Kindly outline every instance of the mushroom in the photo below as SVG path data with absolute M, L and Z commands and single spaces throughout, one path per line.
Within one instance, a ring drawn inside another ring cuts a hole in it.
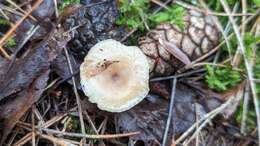
M 88 53 L 80 67 L 80 71 L 81 85 L 85 95 L 89 97 L 89 101 L 97 104 L 98 108 L 106 111 L 113 112 L 120 112 L 125 111 L 131 108 L 143 100 L 148 93 L 149 89 L 149 66 L 147 58 L 139 48 L 134 46 L 126 46 L 117 41 L 110 39 L 99 42 L 93 46 Z

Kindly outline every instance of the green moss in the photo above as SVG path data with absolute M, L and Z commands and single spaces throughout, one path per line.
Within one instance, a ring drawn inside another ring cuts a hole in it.
M 66 6 L 73 4 L 80 4 L 80 0 L 63 0 L 63 3 L 58 6 L 59 11 L 63 11 Z
M 168 22 L 172 24 L 174 24 L 178 26 L 182 29 L 184 29 L 184 22 L 183 17 L 185 16 L 186 12 L 184 8 L 177 5 L 172 5 L 172 6 L 168 8 L 170 9 L 165 10 L 154 15 L 150 17 L 150 20 L 158 24 L 159 23 L 164 22 Z
M 0 25 L 9 25 L 10 23 L 8 20 L 4 19 L 0 19 Z
M 115 22 L 119 25 L 126 25 L 130 28 L 138 28 L 138 29 L 143 31 L 145 28 L 145 23 L 147 23 L 149 6 L 149 0 L 131 0 L 133 1 L 125 0 L 120 0 L 120 9 L 119 7 L 120 13 L 120 19 Z
M 208 65 L 206 65 L 207 74 L 206 77 L 206 81 L 209 87 L 209 88 L 213 89 L 217 91 L 224 91 L 231 87 L 235 86 L 236 85 L 241 81 L 241 76 L 239 72 L 234 70 L 231 69 L 233 68 L 227 67 L 218 67 L 214 68 Z
M 149 27 L 152 27 L 160 23 L 165 22 L 169 22 L 169 23 L 178 25 L 182 30 L 184 26 L 184 22 L 183 18 L 186 12 L 184 8 L 177 5 L 173 5 L 169 7 L 169 9 L 161 11 L 156 14 L 152 14 L 149 10 L 150 5 L 149 0 L 131 0 L 133 1 L 125 0 L 121 0 L 120 3 L 120 10 L 121 16 L 119 20 L 117 22 L 118 25 L 126 25 L 130 28 L 137 28 L 142 31 L 146 30 L 145 29 L 145 27 L 146 23 Z
M 17 45 L 15 40 L 12 38 L 10 38 L 7 42 L 5 46 L 9 48 L 12 48 L 16 46 Z

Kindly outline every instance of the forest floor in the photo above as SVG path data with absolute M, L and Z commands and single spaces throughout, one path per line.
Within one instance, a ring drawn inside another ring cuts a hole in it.
M 6 0 L 0 2 L 0 145 L 53 145 L 72 146 L 76 145 L 127 146 L 172 146 L 185 145 L 204 146 L 221 145 L 247 146 L 260 145 L 260 52 L 259 48 L 260 38 L 260 0 L 254 0 L 139 0 Z M 89 98 L 83 93 L 80 82 L 80 66 L 91 48 L 99 42 L 108 39 L 114 39 L 128 46 L 138 46 L 149 61 L 149 93 L 142 101 L 130 109 L 126 111 L 116 113 L 102 110 L 94 103 L 89 102 Z

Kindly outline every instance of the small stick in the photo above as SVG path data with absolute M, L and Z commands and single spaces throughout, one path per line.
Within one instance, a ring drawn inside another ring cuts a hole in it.
M 198 120 L 199 122 L 199 115 L 200 115 L 199 111 L 199 107 L 198 103 L 195 103 L 195 107 L 196 117 L 196 130 L 198 130 L 199 124 Z M 199 146 L 199 134 L 197 134 L 196 137 L 196 146 Z
M 63 117 L 67 115 L 68 114 L 61 114 L 63 115 L 58 115 L 54 117 L 50 120 L 43 124 L 42 126 L 46 128 L 52 125 L 58 121 L 60 121 Z M 29 141 L 32 137 L 32 133 L 31 132 L 27 134 L 14 144 L 14 146 L 21 145 L 23 145 Z M 36 134 L 37 136 L 37 133 Z
M 22 13 L 26 14 L 26 11 L 25 11 L 15 3 L 11 0 L 5 0 L 12 5 L 17 9 L 21 11 Z M 33 20 L 36 21 L 38 20 L 31 15 L 28 16 Z
M 93 130 L 94 130 L 95 134 L 99 134 L 99 133 L 93 122 L 87 112 L 88 111 L 83 111 L 83 115 L 84 113 L 89 123 Z
M 168 112 L 168 116 L 167 121 L 165 127 L 164 135 L 163 137 L 162 146 L 166 146 L 167 141 L 168 133 L 171 123 L 172 115 L 173 111 L 174 99 L 176 91 L 176 88 L 177 78 L 173 78 L 172 89 L 172 91 L 169 105 Z
M 55 15 L 57 19 L 59 17 L 59 13 L 58 8 L 57 0 L 53 0 L 55 9 Z
M 41 134 L 39 135 L 43 138 L 51 141 L 55 144 L 62 146 L 75 146 L 77 145 L 73 144 L 70 142 L 62 139 L 56 138 L 55 137 L 43 134 Z M 73 142 L 75 143 L 74 140 Z
M 169 76 L 163 77 L 159 77 L 151 79 L 150 82 L 154 82 L 158 81 L 167 80 L 175 78 L 177 78 L 189 76 L 195 73 L 199 73 L 205 71 L 205 70 L 203 67 L 202 69 L 196 70 L 195 70 L 188 72 L 176 75 Z
M 81 138 L 96 139 L 104 139 L 119 138 L 132 136 L 137 135 L 142 133 L 140 131 L 134 132 L 125 133 L 121 134 L 107 134 L 99 135 L 83 134 L 79 133 L 65 132 L 60 131 L 46 128 L 41 128 L 40 130 L 44 131 L 49 133 L 62 135 L 65 136 L 77 137 Z
M 35 130 L 35 118 L 34 114 L 35 108 L 35 104 L 34 106 L 33 104 L 31 113 L 32 123 L 32 133 L 31 131 L 32 135 L 32 146 L 36 146 L 35 141 L 36 141 L 35 138 L 36 137 Z
M 9 21 L 11 26 L 13 26 L 13 25 L 10 21 L 10 19 L 5 13 L 2 9 L 3 8 L 0 8 L 0 12 L 5 19 Z
M 165 4 L 158 0 L 151 0 L 152 2 L 156 4 L 165 9 L 169 10 L 169 9 L 166 4 Z
M 72 76 L 73 90 L 76 97 L 76 101 L 77 103 L 79 116 L 81 127 L 81 132 L 84 134 L 86 134 L 84 123 L 83 115 L 82 114 L 82 110 L 80 98 L 78 93 L 76 83 L 75 78 L 76 77 Z M 65 55 L 67 60 L 68 66 L 71 74 L 74 74 L 74 72 L 72 68 L 71 62 L 69 56 L 67 48 L 64 48 Z M 85 143 L 85 139 L 83 138 L 84 143 Z

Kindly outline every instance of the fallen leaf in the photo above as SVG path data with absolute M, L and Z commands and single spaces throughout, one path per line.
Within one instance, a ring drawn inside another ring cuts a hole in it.
M 54 13 L 55 12 L 55 8 L 54 1 L 52 0 L 44 0 L 42 4 L 31 14 L 36 17 L 40 20 L 43 20 L 47 18 L 50 19 Z
M 50 35 L 46 36 L 46 39 L 39 43 L 33 48 L 28 50 L 28 53 L 22 58 L 15 61 L 12 67 L 8 70 L 9 67 L 4 59 L 2 64 L 0 62 L 0 66 L 5 65 L 1 68 L 0 75 L 0 110 L 5 112 L 0 113 L 0 121 L 2 122 L 3 128 L 0 146 L 8 135 L 17 122 L 26 112 L 31 106 L 32 104 L 38 100 L 42 93 L 47 83 L 50 66 L 51 62 L 53 61 L 66 45 L 70 37 L 63 35 L 63 30 L 58 30 L 54 29 L 54 30 L 50 32 Z
M 18 121 L 24 114 L 40 97 L 43 92 L 45 87 L 47 84 L 48 76 L 50 71 L 48 69 L 46 70 L 41 72 L 36 79 L 34 79 L 27 89 L 22 91 L 16 95 L 13 99 L 8 99 L 7 101 L 1 102 L 0 107 L 0 111 L 6 111 L 0 113 L 0 125 L 2 125 L 1 134 L 1 138 L 0 145 L 2 145 L 4 141 L 15 125 Z
M 135 131 L 141 131 L 142 134 L 134 136 L 129 139 L 136 140 L 140 140 L 144 141 L 149 146 L 149 142 L 156 141 L 161 141 L 163 134 L 167 117 L 167 113 L 168 101 L 161 98 L 150 97 L 145 100 L 132 109 L 128 111 L 118 114 L 118 125 L 122 132 Z M 188 129 L 195 121 L 195 101 L 196 103 L 195 97 L 198 95 L 194 91 L 179 83 L 176 90 L 174 107 L 171 126 L 169 136 L 170 137 L 173 135 L 178 135 L 182 133 Z M 206 113 L 202 106 L 200 112 L 202 115 Z
M 205 104 L 202 106 L 206 107 L 207 110 L 210 111 L 216 108 L 226 101 L 230 99 L 231 98 L 233 98 L 232 103 L 232 106 L 228 106 L 224 111 L 222 111 L 223 116 L 227 119 L 232 115 L 233 115 L 237 108 L 242 98 L 244 93 L 244 88 L 245 84 L 246 83 L 242 82 L 236 86 L 229 89 L 223 92 L 216 92 L 212 90 L 203 84 L 201 83 L 193 82 L 189 82 L 188 80 L 188 85 L 193 88 L 202 93 L 201 96 L 204 98 L 201 98 L 201 102 L 202 102 Z M 232 97 L 236 97 L 234 98 Z
M 7 66 L 4 67 L 6 68 L 2 68 L 0 69 L 5 71 L 0 76 L 0 101 L 9 96 L 16 93 L 21 91 L 27 88 L 35 78 L 35 77 L 40 75 L 41 73 L 49 68 L 48 55 L 48 50 L 43 47 L 39 47 L 41 48 L 33 48 L 27 55 L 27 56 L 15 62 L 10 70 L 11 71 L 6 72 L 7 70 Z
M 65 53 L 62 53 L 58 55 L 51 64 L 53 71 L 55 71 L 60 77 L 64 79 L 65 79 L 72 75 L 71 74 L 69 68 L 67 64 L 67 60 L 64 54 Z M 80 63 L 75 59 L 73 55 L 69 54 L 69 56 L 71 63 L 72 68 L 75 74 L 78 70 L 79 72 Z M 79 81 L 79 75 L 74 76 L 76 77 L 76 81 L 79 83 L 80 79 Z
M 150 92 L 158 95 L 167 99 L 169 98 L 170 94 L 170 90 L 169 85 L 165 82 L 161 82 L 162 81 L 158 82 L 151 82 L 150 85 Z
M 57 30 L 53 30 L 53 31 L 49 33 L 52 35 L 47 36 L 46 39 L 33 48 L 29 50 L 25 57 L 22 58 L 15 62 L 9 70 L 7 65 L 3 67 L 5 68 L 1 68 L 0 81 L 0 101 L 9 96 L 25 89 L 26 89 L 37 76 L 49 68 L 50 64 L 62 50 L 66 45 L 68 41 L 67 39 L 63 38 L 61 38 L 62 30 L 58 31 Z

